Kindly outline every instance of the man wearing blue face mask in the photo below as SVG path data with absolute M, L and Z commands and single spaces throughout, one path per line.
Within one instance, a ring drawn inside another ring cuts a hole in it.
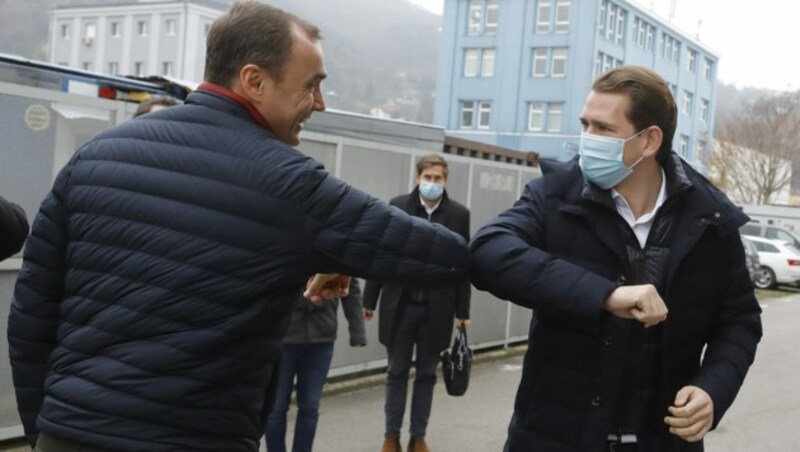
M 718 424 L 735 397 L 754 358 L 762 332 L 759 307 L 748 274 L 737 228 L 748 220 L 725 196 L 670 149 L 677 121 L 677 108 L 667 83 L 650 69 L 622 65 L 596 79 L 580 117 L 583 127 L 578 156 L 567 162 L 541 161 L 543 177 L 530 181 L 518 203 L 478 231 L 471 244 L 472 282 L 480 289 L 534 310 L 522 377 L 509 430 L 506 451 L 703 451 L 702 437 Z
M 465 279 L 461 284 L 438 290 L 427 290 L 411 285 L 390 284 L 374 280 L 366 281 L 363 298 L 365 320 L 371 319 L 380 297 L 379 340 L 387 347 L 388 361 L 385 408 L 386 428 L 382 452 L 401 451 L 399 439 L 405 410 L 408 377 L 414 350 L 416 346 L 416 371 L 410 417 L 410 440 L 407 452 L 428 452 L 425 436 L 431 409 L 439 353 L 448 347 L 452 333 L 454 321 L 460 329 L 469 325 L 470 283 Z M 417 163 L 417 185 L 411 193 L 396 197 L 389 203 L 409 214 L 441 224 L 469 240 L 470 212 L 465 206 L 449 198 L 445 189 L 448 173 L 448 163 L 437 153 L 423 156 Z

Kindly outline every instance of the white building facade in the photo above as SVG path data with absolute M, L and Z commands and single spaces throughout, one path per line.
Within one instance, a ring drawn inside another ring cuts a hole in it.
M 131 0 L 123 2 L 98 1 L 86 2 L 56 8 L 50 11 L 50 63 L 111 75 L 151 76 L 156 75 L 197 82 L 202 81 L 204 72 L 207 34 L 213 21 L 227 10 L 231 2 L 220 0 Z

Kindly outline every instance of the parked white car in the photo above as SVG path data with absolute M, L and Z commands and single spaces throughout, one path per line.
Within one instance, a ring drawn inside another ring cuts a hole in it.
M 800 285 L 800 249 L 784 241 L 767 239 L 748 235 L 746 238 L 752 241 L 757 248 L 760 262 L 760 271 L 754 281 L 755 288 L 763 289 L 773 289 L 777 284 Z

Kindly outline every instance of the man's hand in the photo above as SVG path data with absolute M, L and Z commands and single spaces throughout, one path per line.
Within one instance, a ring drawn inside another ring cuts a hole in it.
M 467 327 L 470 323 L 470 319 L 464 319 L 456 318 L 455 323 L 456 328 L 462 329 Z
M 621 286 L 614 290 L 605 301 L 603 306 L 606 310 L 619 317 L 630 319 L 635 319 L 644 324 L 645 327 L 651 327 L 665 320 L 666 319 L 668 310 L 664 302 L 653 285 L 648 285 Z
M 368 321 L 372 319 L 374 314 L 374 310 L 365 308 L 364 307 L 363 312 L 364 319 Z
M 320 306 L 324 299 L 331 299 L 337 297 L 345 297 L 349 292 L 349 288 L 351 277 L 338 274 L 317 274 L 308 279 L 306 291 L 302 295 L 312 303 Z
M 704 390 L 695 386 L 684 386 L 677 394 L 673 405 L 667 409 L 672 416 L 665 417 L 664 421 L 670 428 L 671 433 L 689 442 L 701 441 L 713 424 L 714 408 L 712 399 Z

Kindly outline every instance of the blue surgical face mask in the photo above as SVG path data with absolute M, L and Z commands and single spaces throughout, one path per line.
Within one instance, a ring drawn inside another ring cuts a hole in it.
M 422 181 L 419 185 L 419 190 L 421 195 L 426 199 L 434 201 L 439 199 L 442 195 L 444 191 L 444 184 L 439 184 L 431 182 Z
M 613 188 L 633 172 L 633 168 L 643 159 L 643 155 L 630 167 L 626 166 L 623 161 L 624 147 L 626 142 L 636 137 L 647 129 L 643 130 L 627 139 L 608 137 L 591 134 L 585 132 L 581 134 L 579 149 L 579 165 L 587 180 L 603 189 Z

